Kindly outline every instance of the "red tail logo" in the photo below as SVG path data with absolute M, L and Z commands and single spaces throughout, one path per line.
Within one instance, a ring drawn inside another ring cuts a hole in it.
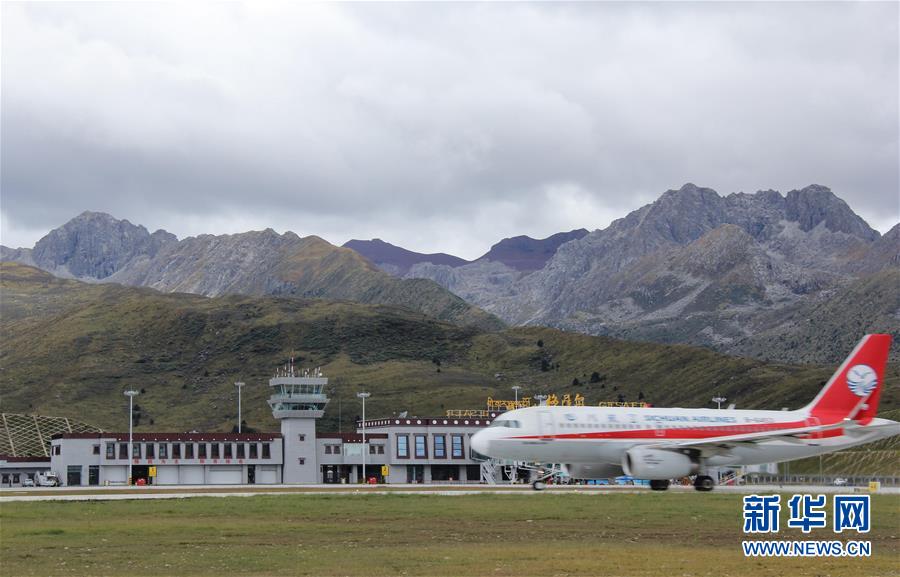
M 806 408 L 810 416 L 819 418 L 823 423 L 848 418 L 857 420 L 862 424 L 867 424 L 875 417 L 884 380 L 885 369 L 891 344 L 891 336 L 887 334 L 871 334 L 864 337 L 816 397 Z

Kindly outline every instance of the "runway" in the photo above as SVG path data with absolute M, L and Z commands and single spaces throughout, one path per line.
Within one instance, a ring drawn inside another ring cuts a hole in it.
M 393 494 L 455 496 L 497 494 L 528 494 L 537 496 L 550 493 L 573 493 L 602 496 L 616 494 L 651 493 L 649 487 L 636 485 L 552 485 L 541 491 L 535 491 L 528 485 L 445 485 L 395 484 L 389 485 L 282 485 L 264 487 L 251 485 L 230 486 L 216 485 L 185 486 L 105 487 L 51 487 L 0 489 L 0 502 L 137 500 L 142 499 L 176 499 L 196 497 L 243 497 L 287 494 L 364 496 Z M 741 493 L 745 494 L 798 493 L 816 494 L 839 493 L 868 493 L 868 487 L 847 487 L 804 485 L 724 485 L 716 487 L 712 493 Z M 668 491 L 681 493 L 688 492 L 701 496 L 709 494 L 694 491 L 693 486 L 673 486 Z M 877 493 L 882 494 L 900 495 L 900 487 L 883 487 Z

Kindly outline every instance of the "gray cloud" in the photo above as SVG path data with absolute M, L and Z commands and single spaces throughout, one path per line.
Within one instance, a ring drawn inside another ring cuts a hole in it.
M 474 258 L 499 238 L 515 234 L 541 236 L 577 227 L 598 228 L 687 180 L 727 192 L 775 188 L 785 191 L 815 182 L 828 185 L 874 226 L 884 231 L 898 220 L 898 7 L 897 3 L 316 4 L 265 6 L 229 4 L 2 4 L 2 243 L 29 246 L 48 230 L 87 208 L 181 235 L 265 228 L 322 236 L 333 242 L 377 236 L 422 252 L 443 250 Z

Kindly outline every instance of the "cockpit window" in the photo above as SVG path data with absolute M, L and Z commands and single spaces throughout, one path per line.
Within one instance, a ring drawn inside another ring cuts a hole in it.
M 496 427 L 517 428 L 521 428 L 521 423 L 516 420 L 511 420 L 506 419 L 502 420 L 494 420 L 488 427 Z

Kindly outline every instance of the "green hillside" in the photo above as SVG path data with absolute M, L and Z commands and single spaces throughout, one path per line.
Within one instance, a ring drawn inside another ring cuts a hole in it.
M 360 411 L 355 392 L 364 389 L 372 393 L 366 416 L 390 415 L 407 409 L 411 415 L 442 414 L 446 409 L 483 408 L 486 397 L 511 398 L 511 385 L 523 385 L 525 395 L 540 392 L 583 394 L 589 403 L 619 398 L 635 402 L 642 393 L 648 403 L 707 408 L 713 395 L 722 393 L 741 408 L 799 406 L 810 400 L 834 368 L 770 365 L 690 347 L 627 342 L 535 327 L 492 332 L 440 322 L 407 309 L 311 299 L 233 296 L 211 298 L 111 285 L 97 285 L 63 280 L 22 265 L 4 263 L 0 272 L 0 330 L 3 336 L 0 357 L 0 404 L 3 412 L 66 415 L 110 430 L 127 427 L 127 402 L 121 391 L 130 388 L 140 389 L 138 430 L 228 430 L 234 422 L 237 407 L 233 381 L 247 382 L 243 392 L 244 419 L 257 430 L 277 430 L 266 404 L 268 377 L 294 353 L 301 367 L 322 366 L 333 390 L 323 429 L 349 429 Z M 886 409 L 900 406 L 897 393 L 898 369 L 892 367 L 882 403 Z

